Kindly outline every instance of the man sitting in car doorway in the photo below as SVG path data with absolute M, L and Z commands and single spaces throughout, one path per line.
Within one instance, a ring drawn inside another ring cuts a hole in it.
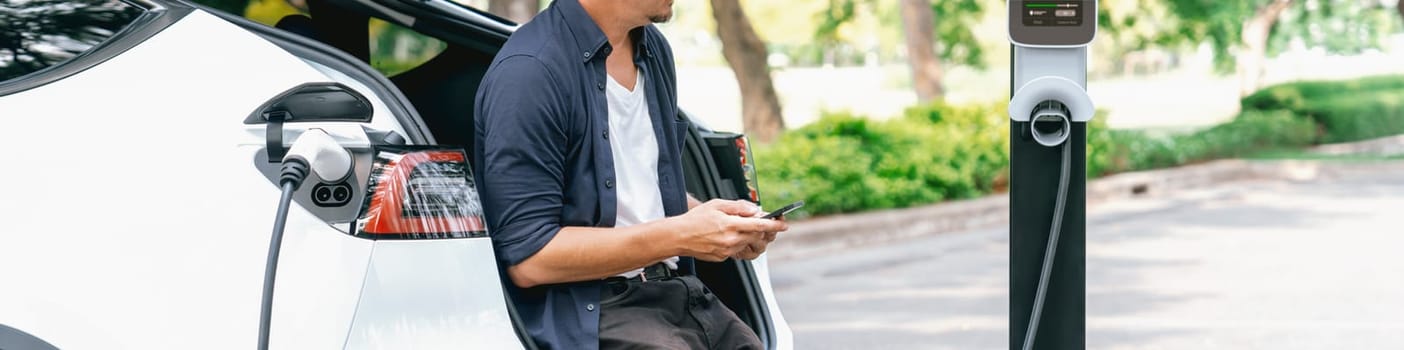
M 672 17 L 671 0 L 558 0 L 515 33 L 497 55 L 481 85 L 477 98 L 473 155 L 487 218 L 498 257 L 513 285 L 508 291 L 530 335 L 545 349 L 642 348 L 761 348 L 759 338 L 692 275 L 693 260 L 755 259 L 786 225 L 783 221 L 756 218 L 760 208 L 750 202 L 717 200 L 699 204 L 685 193 L 682 169 L 683 138 L 689 125 L 676 106 L 675 66 L 670 47 L 655 25 Z

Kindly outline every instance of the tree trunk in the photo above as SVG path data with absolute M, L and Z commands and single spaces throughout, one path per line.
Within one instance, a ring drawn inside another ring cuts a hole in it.
M 1292 5 L 1293 0 L 1273 0 L 1256 11 L 1253 17 L 1243 23 L 1241 35 L 1243 44 L 1242 51 L 1236 56 L 1238 74 L 1240 82 L 1240 97 L 1247 96 L 1251 94 L 1261 87 L 1261 80 L 1266 59 L 1266 51 L 1269 37 L 1271 32 L 1282 12 Z
M 911 69 L 913 86 L 920 102 L 938 101 L 943 98 L 944 93 L 942 85 L 942 72 L 939 59 L 935 54 L 934 47 L 934 19 L 930 0 L 899 0 L 901 4 L 901 12 L 908 58 Z
M 489 0 L 488 12 L 504 17 L 518 23 L 525 23 L 536 15 L 539 10 L 540 5 L 539 0 Z
M 777 94 L 774 88 L 767 61 L 767 50 L 764 43 L 758 36 L 737 0 L 710 0 L 718 34 L 723 46 L 723 55 L 731 67 L 738 82 L 742 99 L 742 117 L 745 130 L 751 139 L 764 144 L 776 139 L 785 127 Z

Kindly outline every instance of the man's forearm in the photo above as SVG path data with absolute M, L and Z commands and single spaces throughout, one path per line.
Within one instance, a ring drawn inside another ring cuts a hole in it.
M 514 284 L 524 288 L 540 285 L 600 279 L 636 269 L 682 253 L 669 238 L 668 219 L 620 228 L 576 227 L 563 227 L 539 252 L 507 270 Z
M 758 241 L 766 239 L 766 233 L 784 231 L 784 221 L 754 218 L 760 209 L 752 203 L 741 201 L 713 200 L 696 207 L 685 214 L 622 228 L 566 227 L 559 230 L 545 246 L 531 256 L 506 270 L 515 285 L 525 288 L 541 285 L 601 279 L 642 267 L 673 256 L 689 256 L 707 261 L 722 261 L 735 255 Z

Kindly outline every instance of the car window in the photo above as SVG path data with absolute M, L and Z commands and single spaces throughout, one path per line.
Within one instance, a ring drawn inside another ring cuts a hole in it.
M 371 18 L 369 27 L 370 33 L 370 65 L 387 76 L 394 76 L 423 64 L 444 51 L 447 47 L 446 43 L 438 39 L 421 34 L 413 30 L 375 18 Z
M 391 77 L 421 65 L 443 52 L 447 47 L 446 43 L 438 39 L 421 34 L 411 29 L 379 19 L 371 17 L 367 27 L 368 31 L 367 35 L 369 51 L 369 58 L 367 63 L 387 77 Z M 194 0 L 196 2 L 270 26 L 275 26 L 287 16 L 315 16 L 308 13 L 306 6 L 298 6 L 284 0 L 252 0 L 244 7 L 222 5 L 225 0 Z
M 117 0 L 96 1 L 90 0 L 30 0 L 26 1 L 6 1 L 4 5 L 0 5 L 0 82 L 15 80 L 43 70 L 59 66 L 92 50 L 113 37 L 136 20 L 143 12 L 142 8 Z

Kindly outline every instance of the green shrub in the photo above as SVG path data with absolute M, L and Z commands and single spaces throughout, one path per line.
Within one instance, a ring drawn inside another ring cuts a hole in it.
M 1345 96 L 1353 96 L 1398 90 L 1404 90 L 1404 76 L 1398 75 L 1387 75 L 1340 81 L 1308 81 L 1287 83 L 1266 87 L 1241 100 L 1242 110 L 1270 110 L 1283 109 L 1297 111 L 1310 107 L 1312 103 L 1322 100 Z
M 901 118 L 877 121 L 846 113 L 829 113 L 813 124 L 785 132 L 777 142 L 754 148 L 763 203 L 783 203 L 804 199 L 807 206 L 797 217 L 921 205 L 947 200 L 974 197 L 995 192 L 1007 176 L 1009 161 L 1009 124 L 1003 103 L 956 107 L 939 104 L 908 109 Z M 1167 167 L 1275 149 L 1308 145 L 1318 139 L 1316 123 L 1284 111 L 1250 111 L 1232 121 L 1194 133 L 1156 137 L 1134 130 L 1111 130 L 1105 126 L 1104 117 L 1095 118 L 1088 129 L 1087 172 L 1090 178 L 1114 173 Z
M 1404 133 L 1404 76 L 1390 75 L 1343 81 L 1316 81 L 1289 83 L 1268 87 L 1241 100 L 1244 112 L 1257 111 L 1285 110 L 1310 120 L 1317 124 L 1322 130 L 1321 142 L 1349 142 Z
M 1173 148 L 1185 152 L 1185 161 L 1190 162 L 1235 157 L 1265 150 L 1309 146 L 1317 140 L 1317 128 L 1311 121 L 1299 118 L 1286 111 L 1275 111 L 1269 112 L 1251 111 L 1242 114 L 1230 122 L 1216 126 L 1201 132 L 1172 138 L 1174 142 Z
M 997 178 L 1008 166 L 1008 127 L 1002 105 L 959 107 L 933 105 L 909 109 L 903 117 L 884 121 L 875 121 L 845 113 L 826 114 L 817 122 L 785 133 L 778 142 L 758 146 L 755 150 L 763 202 L 786 203 L 801 199 L 806 201 L 805 214 L 822 214 L 914 206 L 949 199 L 974 197 L 992 192 Z
M 1153 169 L 1211 160 L 1236 157 L 1267 150 L 1307 146 L 1313 144 L 1318 138 L 1318 129 L 1312 121 L 1298 117 L 1286 111 L 1249 111 L 1226 123 L 1193 133 L 1159 137 L 1148 136 L 1145 132 L 1133 130 L 1108 130 L 1103 123 L 1094 121 L 1090 127 L 1088 141 L 1088 177 L 1094 177 L 1123 172 Z
M 1310 119 L 1319 125 L 1324 131 L 1323 142 L 1331 143 L 1356 141 L 1404 133 L 1404 89 L 1382 92 L 1356 94 L 1323 99 L 1310 103 L 1306 107 L 1293 111 Z

